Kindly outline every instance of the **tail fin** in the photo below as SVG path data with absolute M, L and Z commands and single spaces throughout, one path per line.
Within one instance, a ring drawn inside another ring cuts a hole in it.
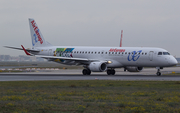
M 44 38 L 41 33 L 41 32 L 34 19 L 29 18 L 30 31 L 32 40 L 32 46 L 35 47 L 39 47 L 52 46 L 50 43 L 46 42 Z
M 120 43 L 120 47 L 122 47 L 122 42 L 123 34 L 123 30 L 121 30 L 121 34 Z

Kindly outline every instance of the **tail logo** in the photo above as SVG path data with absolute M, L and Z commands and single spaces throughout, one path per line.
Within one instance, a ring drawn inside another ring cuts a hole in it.
M 39 40 L 40 41 L 40 45 L 41 43 L 42 45 L 43 41 L 39 32 L 38 26 L 37 28 L 35 21 L 34 23 L 34 19 L 33 21 L 31 21 L 32 26 L 35 32 L 34 36 L 33 34 L 34 38 L 34 40 L 36 44 Z M 33 42 L 33 47 L 35 45 Z

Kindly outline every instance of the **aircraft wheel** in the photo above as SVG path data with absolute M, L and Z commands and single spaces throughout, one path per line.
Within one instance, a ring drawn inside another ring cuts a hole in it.
M 161 76 L 161 72 L 157 72 L 157 74 L 156 72 L 157 76 Z
M 115 70 L 113 69 L 108 69 L 107 71 L 107 75 L 115 75 Z
M 113 70 L 115 69 L 111 70 L 111 74 L 114 75 L 115 75 L 115 70 Z
M 88 74 L 88 70 L 87 69 L 83 69 L 82 73 L 84 74 L 82 75 L 87 75 Z
M 87 69 L 87 75 L 90 75 L 91 74 L 91 70 Z
M 111 70 L 108 69 L 107 71 L 107 75 L 111 75 Z
M 91 74 L 91 70 L 87 69 L 83 69 L 82 73 L 84 74 L 82 75 L 90 75 Z

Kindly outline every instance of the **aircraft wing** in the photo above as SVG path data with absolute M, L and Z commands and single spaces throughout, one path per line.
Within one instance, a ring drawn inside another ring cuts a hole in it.
M 66 60 L 73 61 L 82 62 L 80 63 L 85 62 L 99 61 L 100 60 L 94 59 L 89 59 L 83 58 L 79 58 L 65 57 L 56 56 L 52 56 L 38 55 L 34 55 L 28 52 L 23 46 L 24 45 L 20 45 L 22 46 L 22 48 L 26 54 L 27 55 L 34 56 L 38 57 L 43 58 L 54 61 L 59 60 Z M 108 61 L 104 61 L 102 62 L 106 62 Z
M 46 59 L 57 60 L 57 59 L 61 60 L 65 60 L 78 61 L 84 61 L 88 62 L 89 61 L 93 61 L 88 59 L 83 58 L 79 58 L 65 57 L 51 56 L 35 55 L 37 57 L 45 58 Z
M 22 50 L 23 50 L 23 48 L 14 47 L 8 46 L 4 46 L 4 47 L 13 49 Z M 25 49 L 27 52 L 40 52 L 40 50 L 30 49 Z

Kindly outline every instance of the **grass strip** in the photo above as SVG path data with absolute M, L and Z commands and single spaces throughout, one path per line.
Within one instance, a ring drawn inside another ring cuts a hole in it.
M 164 112 L 168 113 L 173 112 L 180 112 L 180 81 L 124 81 L 116 80 L 118 81 L 104 80 L 75 80 L 77 81 L 69 80 L 64 81 L 18 81 L 4 82 L 0 82 L 0 112 L 29 113 L 42 113 L 71 113 L 69 112 L 78 113 L 82 113 L 80 112 L 89 113 L 95 112 L 102 113 L 109 112 L 107 113 L 122 112 L 128 113 L 132 112 L 136 113 L 153 112 L 157 113 Z

